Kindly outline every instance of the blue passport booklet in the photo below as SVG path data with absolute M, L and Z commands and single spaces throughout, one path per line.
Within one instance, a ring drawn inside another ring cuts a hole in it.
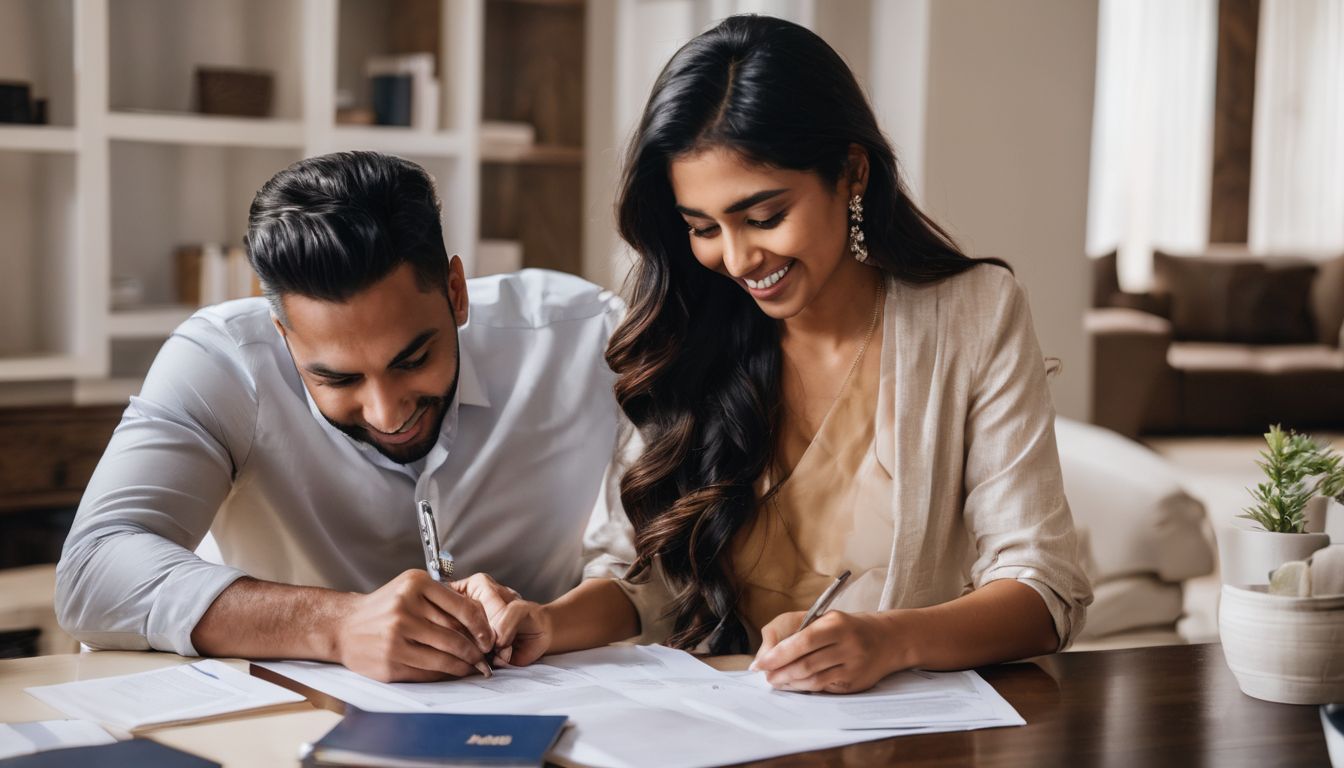
M 303 761 L 308 766 L 387 766 L 395 768 L 440 768 L 444 766 L 541 766 L 547 753 L 557 740 L 567 721 L 566 716 L 440 714 L 436 713 L 383 713 L 367 712 L 351 707 L 341 722 L 313 746 Z

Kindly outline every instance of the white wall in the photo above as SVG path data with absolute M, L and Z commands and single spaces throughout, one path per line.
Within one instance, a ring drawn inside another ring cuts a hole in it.
M 1009 4 L 973 0 L 940 0 L 930 4 L 923 199 L 931 216 L 948 227 L 963 248 L 973 255 L 1002 257 L 1012 264 L 1029 294 L 1037 332 L 1045 355 L 1061 358 L 1064 370 L 1051 384 L 1057 409 L 1063 415 L 1085 420 L 1089 411 L 1091 360 L 1082 320 L 1090 297 L 1088 263 L 1084 255 L 1098 13 L 1097 0 L 1015 0 Z
M 1084 251 L 1097 31 L 1097 0 L 936 0 L 826 0 L 812 4 L 782 0 L 774 5 L 784 12 L 813 13 L 809 24 L 845 57 L 870 96 L 882 127 L 892 140 L 914 195 L 974 255 L 996 255 L 1009 261 L 1028 290 L 1044 353 L 1063 360 L 1063 372 L 1051 383 L 1058 411 L 1065 415 L 1085 419 L 1089 410 L 1090 356 L 1082 321 L 1091 290 Z M 713 20 L 704 11 L 745 10 L 744 4 L 721 0 L 595 0 L 590 7 L 589 101 L 585 272 L 590 279 L 618 288 L 628 263 L 613 230 L 612 207 L 622 152 L 658 70 L 678 46 Z

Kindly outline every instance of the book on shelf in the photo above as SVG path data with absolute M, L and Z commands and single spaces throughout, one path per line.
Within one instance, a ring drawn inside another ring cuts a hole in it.
M 434 76 L 435 56 L 429 53 L 414 53 L 391 56 L 378 56 L 370 58 L 366 65 L 366 72 L 371 81 L 375 121 L 381 125 L 408 126 L 417 131 L 434 132 L 439 126 L 440 84 Z
M 177 252 L 177 298 L 179 303 L 190 306 L 207 306 L 234 299 L 262 295 L 259 282 L 241 246 L 234 246 L 227 249 L 213 243 L 181 246 Z

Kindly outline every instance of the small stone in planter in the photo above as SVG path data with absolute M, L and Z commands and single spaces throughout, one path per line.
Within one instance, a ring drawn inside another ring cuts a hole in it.
M 1282 565 L 1270 575 L 1269 594 L 1297 597 L 1344 595 L 1344 546 L 1329 546 L 1317 551 L 1305 561 L 1290 561 Z

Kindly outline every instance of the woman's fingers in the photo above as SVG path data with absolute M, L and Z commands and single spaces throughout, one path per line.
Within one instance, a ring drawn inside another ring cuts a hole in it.
M 779 615 L 761 630 L 762 643 L 751 666 L 752 670 L 764 669 L 761 662 L 780 642 L 796 632 L 804 615 L 804 612 L 790 612 Z
M 837 645 L 829 645 L 808 653 L 766 674 L 766 679 L 773 687 L 794 689 L 798 683 L 846 662 L 846 656 Z
M 452 582 L 451 587 L 461 594 L 480 603 L 487 618 L 492 617 L 505 607 L 509 603 L 519 598 L 519 593 L 512 589 L 496 582 L 493 578 L 483 573 L 477 573 L 463 580 Z
M 520 629 L 532 616 L 533 610 L 538 607 L 535 603 L 520 600 L 509 603 L 500 613 L 495 615 L 493 622 L 497 648 L 506 649 L 511 648 Z
M 871 687 L 871 683 L 865 684 L 855 678 L 855 669 L 851 664 L 839 663 L 807 677 L 796 680 L 784 686 L 787 690 L 834 693 L 838 694 L 853 693 Z
M 763 646 L 752 665 L 752 669 L 770 672 L 778 670 L 811 653 L 831 645 L 838 641 L 837 632 L 837 620 L 830 617 L 836 614 L 829 614 L 801 631 L 790 634 L 768 649 Z

